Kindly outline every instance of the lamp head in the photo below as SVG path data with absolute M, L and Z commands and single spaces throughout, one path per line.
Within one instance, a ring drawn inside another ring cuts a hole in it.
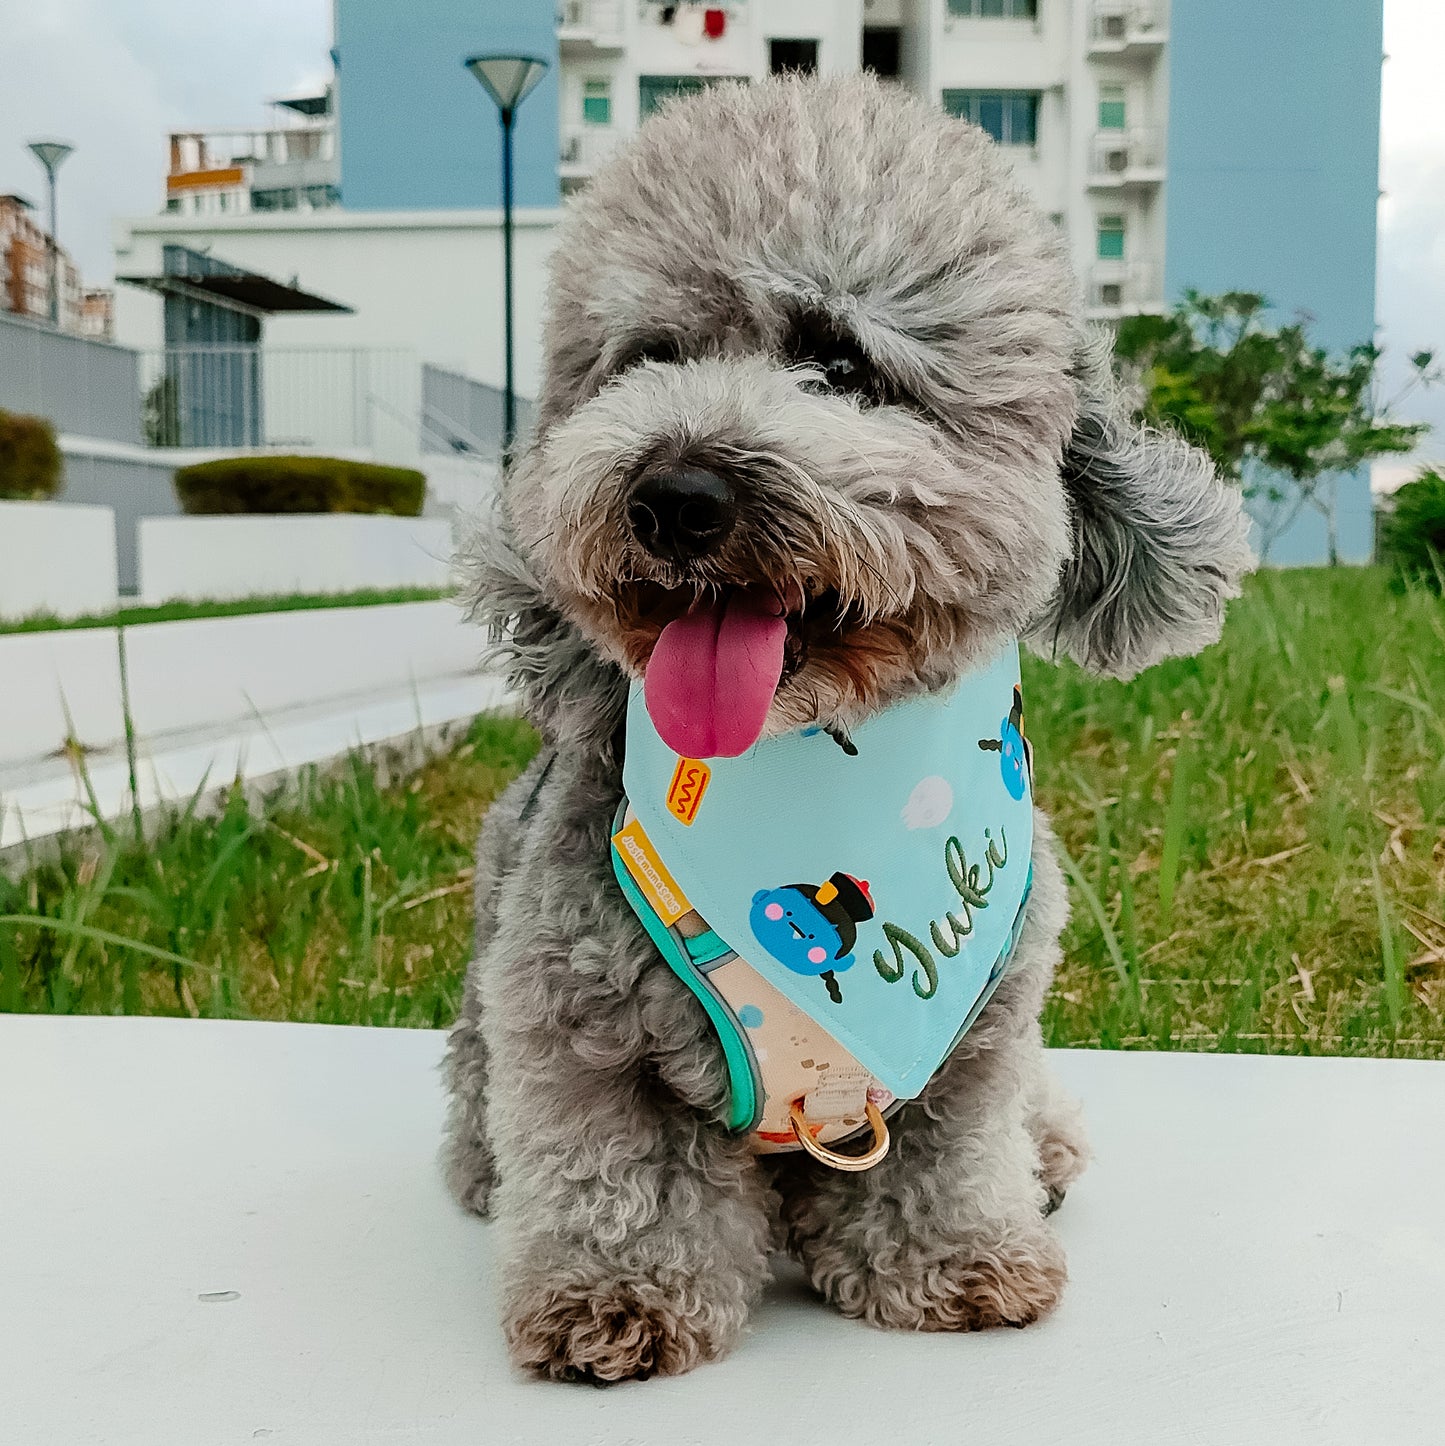
M 542 79 L 548 67 L 548 61 L 536 57 L 521 55 L 479 55 L 468 58 L 464 63 L 466 67 L 486 90 L 503 112 L 514 111 Z
M 29 148 L 49 174 L 53 175 L 60 165 L 75 148 L 68 143 L 54 139 L 35 140 L 28 143 Z

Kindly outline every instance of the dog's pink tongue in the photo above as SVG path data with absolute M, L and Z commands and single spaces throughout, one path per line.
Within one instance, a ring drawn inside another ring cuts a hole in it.
M 663 629 L 645 673 L 644 692 L 649 715 L 662 740 L 677 754 L 697 758 L 739 756 L 759 738 L 782 673 L 787 626 L 781 603 L 775 596 L 748 590 L 732 590 L 716 603 L 699 605 Z

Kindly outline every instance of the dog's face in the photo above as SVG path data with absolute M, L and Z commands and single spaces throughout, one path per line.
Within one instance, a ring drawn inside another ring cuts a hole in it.
M 1061 567 L 1089 563 L 1068 464 L 1090 373 L 1062 242 L 1017 188 L 984 133 L 868 79 L 723 87 L 665 110 L 571 207 L 554 255 L 546 378 L 536 443 L 510 479 L 505 502 L 516 539 L 551 601 L 599 650 L 645 681 L 653 720 L 678 753 L 741 753 L 759 734 L 817 722 L 846 724 L 909 692 L 943 685 L 1011 637 L 1046 626 L 1073 652 L 1097 651 L 1098 607 L 1074 617 L 1060 591 Z M 1095 663 L 1132 667 L 1149 640 Z M 1074 470 L 1083 477 L 1118 450 L 1099 447 Z

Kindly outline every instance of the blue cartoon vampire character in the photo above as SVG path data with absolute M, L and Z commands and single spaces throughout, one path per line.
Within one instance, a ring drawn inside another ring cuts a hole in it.
M 1013 701 L 1008 717 L 1001 722 L 999 737 L 994 739 L 981 739 L 978 743 L 980 750 L 1000 752 L 1002 777 L 1009 794 L 1016 800 L 1021 800 L 1032 779 L 1031 746 L 1023 733 L 1023 707 L 1021 689 L 1016 685 L 1013 690 Z
M 852 966 L 858 924 L 872 919 L 875 911 L 868 883 L 838 871 L 821 885 L 793 884 L 755 893 L 750 912 L 750 927 L 759 941 L 773 957 L 797 974 L 821 977 L 834 1004 L 843 1002 L 836 975 Z

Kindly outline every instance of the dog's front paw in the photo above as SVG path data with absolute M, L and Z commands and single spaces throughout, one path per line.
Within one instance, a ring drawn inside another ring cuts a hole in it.
M 886 1270 L 867 1267 L 857 1273 L 843 1272 L 821 1283 L 826 1296 L 846 1314 L 885 1328 L 921 1331 L 973 1331 L 1005 1326 L 1020 1328 L 1041 1319 L 1057 1305 L 1068 1277 L 1063 1249 L 1047 1230 L 983 1250 L 973 1250 L 942 1261 L 895 1259 Z
M 1091 1153 L 1079 1106 L 1066 1101 L 1059 1108 L 1035 1121 L 1035 1137 L 1038 1153 L 1038 1175 L 1047 1193 L 1048 1201 L 1045 1213 L 1051 1213 L 1061 1205 L 1067 1191 L 1083 1172 L 1089 1162 Z
M 630 1379 L 680 1374 L 723 1354 L 741 1329 L 743 1314 L 700 1299 L 693 1288 L 687 1307 L 653 1281 L 581 1281 L 548 1287 L 542 1293 L 513 1300 L 504 1324 L 511 1359 L 518 1367 L 552 1379 L 604 1385 Z

